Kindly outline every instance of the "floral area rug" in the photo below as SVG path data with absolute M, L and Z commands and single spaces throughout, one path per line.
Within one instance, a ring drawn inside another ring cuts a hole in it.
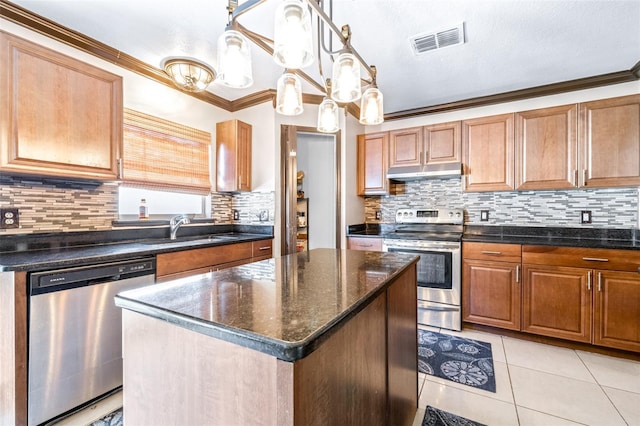
M 445 411 L 434 408 L 428 405 L 423 419 L 422 426 L 486 426 L 482 424 L 450 413 Z
M 496 388 L 491 344 L 470 339 L 419 329 L 418 334 L 418 368 L 420 372 L 496 393 Z

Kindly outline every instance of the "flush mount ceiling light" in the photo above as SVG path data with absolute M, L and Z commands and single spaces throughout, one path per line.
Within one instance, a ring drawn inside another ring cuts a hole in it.
M 216 78 L 216 71 L 208 65 L 200 61 L 191 58 L 171 57 L 163 60 L 161 64 L 165 71 L 172 79 L 175 85 L 181 89 L 190 92 L 201 92 Z
M 338 103 L 345 104 L 357 101 L 363 96 L 361 92 L 363 84 L 369 86 L 361 102 L 360 123 L 365 124 L 380 124 L 383 120 L 383 96 L 376 84 L 375 67 L 368 65 L 350 44 L 351 31 L 348 25 L 343 25 L 340 30 L 325 11 L 326 6 L 332 13 L 333 7 L 332 0 L 283 0 L 278 6 L 274 20 L 274 40 L 247 29 L 237 21 L 240 16 L 262 4 L 276 0 L 247 0 L 238 6 L 238 0 L 228 0 L 229 26 L 241 34 L 272 56 L 276 64 L 285 68 L 287 72 L 278 79 L 276 98 L 276 111 L 281 114 L 296 115 L 302 112 L 300 77 L 326 95 L 320 106 L 318 116 L 318 130 L 324 132 L 334 132 L 339 130 Z M 322 83 L 317 81 L 300 69 L 312 63 L 317 58 Z M 332 79 L 325 79 L 323 75 L 322 54 L 334 62 Z M 311 20 L 314 15 L 317 19 L 317 50 L 315 54 L 313 48 L 313 36 Z M 341 45 L 340 49 L 334 51 L 332 47 L 334 39 Z M 365 80 L 361 76 L 362 69 L 369 76 Z M 329 81 L 334 82 L 330 89 Z

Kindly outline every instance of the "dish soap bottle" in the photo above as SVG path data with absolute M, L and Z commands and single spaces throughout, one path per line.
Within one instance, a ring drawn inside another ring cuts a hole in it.
M 144 220 L 148 219 L 149 217 L 148 212 L 148 208 L 146 204 L 146 199 L 142 198 L 140 203 L 139 210 L 139 219 Z

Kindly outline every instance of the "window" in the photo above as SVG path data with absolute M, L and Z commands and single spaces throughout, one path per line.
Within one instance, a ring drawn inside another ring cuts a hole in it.
M 134 220 L 138 219 L 139 209 L 141 199 L 145 199 L 150 219 L 167 219 L 176 214 L 189 214 L 193 215 L 197 218 L 207 218 L 211 217 L 211 202 L 210 195 L 195 194 L 180 192 L 174 192 L 167 190 L 154 190 L 142 188 L 121 186 L 119 189 L 118 205 L 119 209 L 119 216 L 121 220 Z

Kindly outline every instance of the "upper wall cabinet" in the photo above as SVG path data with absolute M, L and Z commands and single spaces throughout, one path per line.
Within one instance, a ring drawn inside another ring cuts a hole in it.
M 465 191 L 493 191 L 514 190 L 514 114 L 497 115 L 462 121 L 462 154 L 465 178 L 463 183 Z
M 421 127 L 402 129 L 390 131 L 389 150 L 389 167 L 417 166 L 450 163 L 460 163 L 461 127 L 461 122 L 450 122 Z
M 515 154 L 516 190 L 533 190 L 575 188 L 577 183 L 577 104 L 521 112 L 516 114 L 515 139 Z
M 581 180 L 581 185 L 587 187 L 633 186 L 640 185 L 640 95 L 633 95 L 584 103 L 579 105 L 580 129 L 579 140 Z
M 382 195 L 389 194 L 390 183 L 386 176 L 387 175 L 389 151 L 389 132 L 380 132 L 382 133 L 364 134 L 358 135 L 357 144 L 357 195 Z
M 101 180 L 118 179 L 118 159 L 122 142 L 122 78 L 83 62 L 6 33 L 0 31 L 0 54 L 2 67 L 0 71 L 0 170 L 7 173 L 28 174 Z
M 217 164 L 216 177 L 216 190 L 219 192 L 228 192 L 251 191 L 252 145 L 252 126 L 239 120 L 230 120 L 216 124 L 216 160 Z

